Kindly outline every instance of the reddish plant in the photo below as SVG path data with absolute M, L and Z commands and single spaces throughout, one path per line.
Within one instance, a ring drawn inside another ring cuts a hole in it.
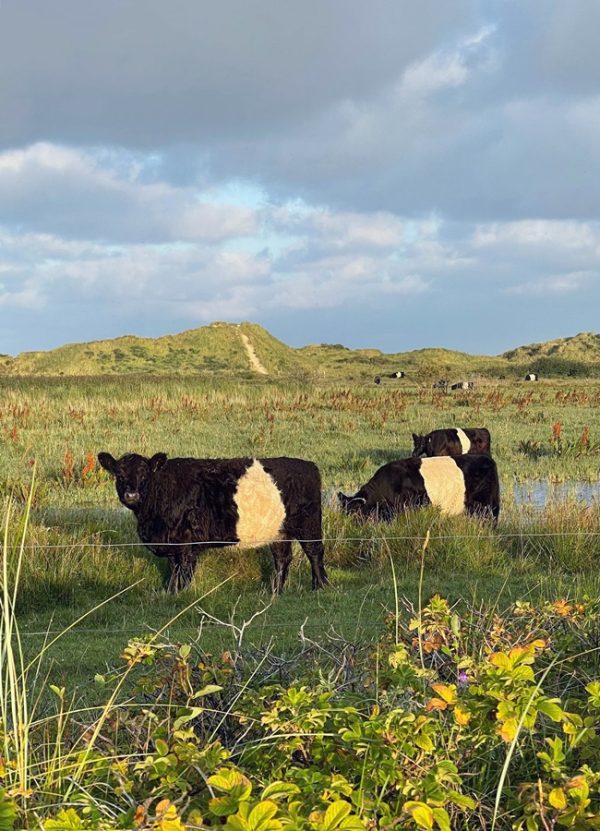
M 86 458 L 85 464 L 81 472 L 81 479 L 84 484 L 86 480 L 89 476 L 94 470 L 96 465 L 96 460 L 95 456 L 92 451 L 88 451 Z
M 65 453 L 62 472 L 64 485 L 67 486 L 72 483 L 75 477 L 74 458 L 72 450 L 68 449 Z

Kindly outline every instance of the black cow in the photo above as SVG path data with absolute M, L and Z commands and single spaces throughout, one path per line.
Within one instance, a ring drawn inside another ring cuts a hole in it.
M 373 381 L 377 384 L 381 383 L 382 378 L 399 379 L 405 378 L 405 372 L 401 371 L 398 371 L 387 374 L 382 375 L 384 376 L 376 376 Z
M 434 430 L 425 435 L 412 434 L 413 442 L 413 456 L 451 456 L 455 457 L 465 454 L 482 454 L 491 452 L 491 437 L 488 428 L 450 428 Z
M 448 381 L 445 379 L 440 379 L 438 380 L 432 384 L 432 389 L 435 390 L 439 390 L 446 391 L 448 385 Z
M 524 380 L 527 381 L 537 381 L 540 379 L 539 378 L 538 374 L 534 373 L 529 373 L 525 376 Z
M 470 390 L 474 389 L 475 385 L 474 381 L 461 381 L 463 382 L 458 382 L 451 385 L 451 391 L 462 390 Z
M 352 497 L 338 492 L 338 498 L 345 512 L 361 519 L 372 517 L 387 520 L 407 509 L 431 505 L 438 507 L 446 514 L 457 515 L 464 513 L 491 518 L 497 523 L 500 509 L 499 481 L 495 461 L 488 455 L 466 455 L 457 457 L 410 458 L 394 461 L 382 466 L 366 484 Z
M 321 492 L 320 472 L 314 463 L 294 458 L 255 459 L 251 458 L 219 459 L 167 458 L 166 454 L 158 453 L 149 458 L 136 454 L 127 454 L 116 460 L 108 453 L 98 453 L 100 465 L 115 476 L 117 493 L 121 502 L 136 515 L 139 538 L 153 554 L 168 558 L 171 573 L 167 588 L 174 593 L 191 582 L 199 553 L 205 549 L 236 545 L 241 548 L 254 548 L 270 543 L 276 570 L 274 589 L 279 593 L 284 586 L 292 557 L 292 539 L 297 539 L 311 564 L 313 589 L 320 588 L 328 582 L 323 563 Z

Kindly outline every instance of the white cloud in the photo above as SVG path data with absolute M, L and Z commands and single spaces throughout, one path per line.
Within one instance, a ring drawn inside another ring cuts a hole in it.
M 453 48 L 446 48 L 434 52 L 425 58 L 409 65 L 403 74 L 398 89 L 398 94 L 410 97 L 425 97 L 442 90 L 462 86 L 473 72 L 489 71 L 495 63 L 495 51 L 491 43 L 496 27 L 492 25 L 486 25 L 473 34 L 465 37 Z
M 74 239 L 93 239 L 119 243 L 136 242 L 196 241 L 217 242 L 233 237 L 255 233 L 257 229 L 257 212 L 249 207 L 201 201 L 202 191 L 190 186 L 176 187 L 164 182 L 147 182 L 139 175 L 144 163 L 123 154 L 119 157 L 44 143 L 39 143 L 25 148 L 0 153 L 0 214 L 9 217 L 13 226 L 20 225 Z
M 524 220 L 516 222 L 494 223 L 476 226 L 473 236 L 473 245 L 477 248 L 516 246 L 528 249 L 547 248 L 549 245 L 556 249 L 579 250 L 583 248 L 594 251 L 600 243 L 600 225 L 584 222 L 549 220 Z
M 596 272 L 575 272 L 557 275 L 549 275 L 541 279 L 512 286 L 506 288 L 507 294 L 538 296 L 572 294 L 586 290 L 593 279 L 600 280 L 600 270 Z

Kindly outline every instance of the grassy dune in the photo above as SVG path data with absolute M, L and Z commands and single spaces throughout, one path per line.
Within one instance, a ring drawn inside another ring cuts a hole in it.
M 167 375 L 172 374 L 209 374 L 233 378 L 254 377 L 242 335 L 247 336 L 262 364 L 270 376 L 291 381 L 314 379 L 353 379 L 372 380 L 375 375 L 402 369 L 413 382 L 426 385 L 442 376 L 451 381 L 474 379 L 522 378 L 525 373 L 533 371 L 545 377 L 600 377 L 600 335 L 588 333 L 545 343 L 519 347 L 499 356 L 476 356 L 441 348 L 423 349 L 389 355 L 376 349 L 349 349 L 340 344 L 324 344 L 293 348 L 280 341 L 259 325 L 248 323 L 236 324 L 214 323 L 204 327 L 154 339 L 129 336 L 109 340 L 67 345 L 45 352 L 26 352 L 14 357 L 0 356 L 0 373 L 16 376 L 117 376 L 137 374 Z

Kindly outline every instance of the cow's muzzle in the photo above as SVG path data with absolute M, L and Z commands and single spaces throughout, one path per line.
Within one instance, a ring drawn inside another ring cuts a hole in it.
M 134 506 L 139 504 L 141 498 L 139 492 L 126 492 L 123 497 L 124 501 L 127 506 Z

